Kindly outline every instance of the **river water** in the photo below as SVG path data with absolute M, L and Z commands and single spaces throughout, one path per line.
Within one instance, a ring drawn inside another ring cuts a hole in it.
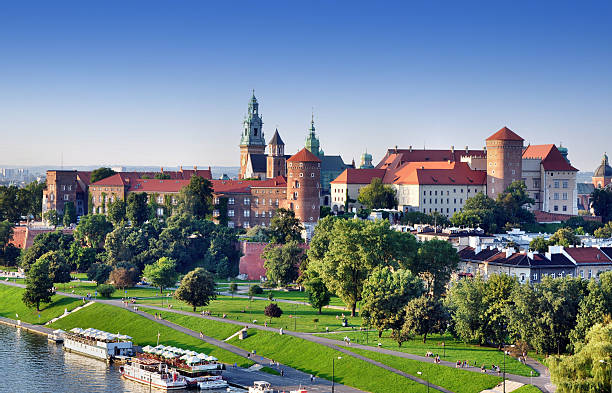
M 15 393 L 38 393 L 127 392 L 145 393 L 149 392 L 149 387 L 144 385 L 124 380 L 120 376 L 118 367 L 93 359 L 76 354 L 64 352 L 62 346 L 48 341 L 45 336 L 28 332 L 0 324 L 0 369 L 2 373 L 0 377 L 0 392 Z M 161 391 L 153 389 L 153 393 Z

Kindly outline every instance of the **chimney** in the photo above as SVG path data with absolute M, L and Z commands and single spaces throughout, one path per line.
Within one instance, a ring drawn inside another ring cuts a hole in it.
M 194 165 L 193 169 L 194 167 L 194 171 L 197 171 L 197 166 Z
M 164 168 L 163 167 L 159 168 L 161 169 L 161 173 L 165 172 L 164 171 Z
M 454 145 L 451 145 L 451 149 L 450 147 L 451 153 L 454 153 Z
M 529 251 L 528 250 L 527 255 L 529 259 L 533 259 L 534 257 L 534 253 L 533 251 Z
M 476 247 L 475 247 L 474 251 L 476 255 L 477 254 L 481 252 L 481 247 L 480 245 Z
M 398 151 L 398 147 L 399 146 L 395 145 L 395 153 L 399 152 Z
M 182 165 L 179 167 L 181 172 L 183 171 L 183 169 Z
M 468 146 L 466 144 L 465 149 L 466 155 L 469 151 Z
M 211 167 L 209 164 L 208 169 L 208 171 L 211 171 Z
M 511 248 L 506 248 L 508 249 L 505 249 L 506 258 L 509 258 L 514 252 L 515 251 Z
M 410 145 L 409 148 L 409 152 L 412 152 L 412 145 Z

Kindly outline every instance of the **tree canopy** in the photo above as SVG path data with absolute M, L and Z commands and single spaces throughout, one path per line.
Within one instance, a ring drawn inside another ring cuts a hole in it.
M 143 275 L 146 279 L 149 282 L 160 289 L 160 293 L 162 293 L 164 288 L 174 285 L 176 283 L 178 276 L 176 269 L 176 263 L 172 260 L 166 257 L 162 257 L 154 263 L 149 265 L 146 265 L 143 271 Z
M 117 173 L 116 172 L 110 168 L 106 167 L 101 167 L 97 169 L 96 169 L 91 172 L 90 179 L 90 183 L 94 183 L 100 180 L 104 179 L 113 175 Z
M 304 250 L 295 240 L 288 243 L 279 245 L 271 243 L 266 246 L 262 254 L 267 277 L 269 281 L 280 286 L 285 286 L 290 283 L 295 281 L 298 277 L 298 269 L 304 256 Z
M 198 218 L 206 218 L 212 211 L 213 202 L 212 197 L 213 187 L 210 181 L 199 176 L 192 176 L 189 184 L 180 191 L 179 198 L 181 202 L 180 208 L 182 212 L 190 214 Z
M 46 258 L 41 258 L 32 265 L 26 279 L 26 287 L 22 299 L 25 305 L 29 307 L 36 306 L 36 310 L 40 312 L 40 303 L 49 303 L 53 294 L 53 281 L 51 277 L 49 262 Z
M 612 189 L 608 189 L 596 188 L 591 194 L 590 198 L 590 202 L 593 210 L 596 215 L 602 217 L 602 221 L 605 223 L 612 220 Z
M 197 268 L 184 276 L 179 287 L 174 295 L 176 299 L 184 301 L 192 306 L 195 313 L 196 307 L 200 307 L 208 305 L 210 301 L 216 299 L 216 285 L 212 274 L 202 268 Z
M 132 226 L 141 226 L 144 222 L 148 220 L 151 215 L 150 207 L 148 204 L 148 197 L 146 193 L 130 193 L 127 198 L 126 207 L 126 216 L 130 221 Z
M 102 214 L 89 214 L 82 217 L 74 232 L 74 237 L 82 242 L 89 247 L 98 248 L 102 248 L 105 239 L 108 233 L 112 231 L 113 227 L 111 223 L 107 221 L 106 216 Z
M 364 187 L 359 190 L 358 201 L 361 204 L 365 206 L 369 209 L 391 209 L 396 207 L 398 203 L 396 196 L 396 193 L 392 186 L 383 184 L 381 178 L 373 178 L 370 184 Z
M 275 214 L 270 221 L 270 223 L 268 231 L 271 242 L 281 244 L 287 243 L 293 241 L 298 242 L 302 242 L 301 232 L 302 230 L 302 226 L 300 220 L 295 217 L 295 212 L 291 210 L 282 208 L 276 210 Z

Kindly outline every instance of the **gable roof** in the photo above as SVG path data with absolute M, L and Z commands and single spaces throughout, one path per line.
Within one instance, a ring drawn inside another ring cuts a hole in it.
M 308 150 L 306 148 L 302 148 L 299 152 L 289 158 L 287 161 L 294 162 L 321 162 L 321 160 L 316 156 Z
M 554 144 L 546 144 L 544 145 L 530 145 L 525 148 L 522 155 L 522 159 L 542 159 L 541 163 L 544 169 L 548 171 L 579 171 L 569 164 Z
M 178 193 L 181 189 L 189 184 L 191 180 L 179 180 L 165 179 L 161 180 L 157 179 L 137 179 L 133 185 L 130 191 L 137 192 L 155 192 L 174 193 Z
M 264 154 L 258 154 L 252 153 L 248 155 L 249 162 L 251 166 L 252 171 L 256 173 L 263 173 L 267 172 L 267 156 Z
M 337 155 L 329 156 L 331 155 L 325 155 L 321 157 L 322 164 L 321 162 L 321 171 L 331 171 L 338 172 L 343 170 L 348 167 L 342 160 L 341 156 Z
M 382 179 L 385 174 L 385 169 L 364 169 L 346 168 L 337 178 L 330 182 L 332 184 L 370 184 L 373 178 L 380 178 Z
M 125 173 L 117 173 L 113 175 L 100 180 L 96 182 L 91 184 L 93 186 L 123 186 L 127 185 L 125 179 L 124 181 Z
M 215 193 L 250 193 L 250 189 L 253 187 L 286 187 L 286 182 L 285 178 L 281 176 L 278 176 L 274 178 L 265 180 L 212 180 L 213 188 Z
M 397 169 L 406 163 L 413 162 L 436 162 L 461 161 L 461 157 L 479 157 L 486 158 L 486 154 L 484 150 L 465 149 L 461 150 L 456 149 L 450 150 L 420 149 L 389 149 L 386 154 L 376 167 L 378 169 Z
M 503 127 L 495 133 L 487 138 L 486 141 L 493 140 L 505 140 L 524 141 L 524 139 L 508 128 L 507 127 Z
M 599 249 L 594 247 L 572 247 L 568 248 L 564 248 L 565 252 L 578 264 L 589 264 L 608 263 L 612 263 L 612 259 Z
M 392 184 L 408 184 L 431 185 L 482 185 L 486 184 L 486 172 L 472 170 L 466 162 L 413 162 L 406 165 L 393 174 Z M 386 176 L 385 182 L 392 180 Z

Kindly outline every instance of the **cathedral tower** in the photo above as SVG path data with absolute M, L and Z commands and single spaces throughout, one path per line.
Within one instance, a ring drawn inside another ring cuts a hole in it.
M 259 111 L 259 105 L 253 91 L 253 94 L 248 106 L 248 112 L 243 123 L 243 130 L 240 143 L 240 167 L 239 178 L 244 178 L 247 164 L 250 154 L 265 154 L 265 143 L 264 134 L 262 128 L 263 123 Z
M 314 117 L 312 117 L 311 122 L 311 126 L 309 129 L 309 133 L 306 139 L 305 148 L 310 152 L 319 158 L 321 158 L 324 154 L 323 150 L 320 149 L 320 144 L 318 139 L 315 133 L 314 121 Z
M 284 153 L 284 143 L 281 138 L 279 134 L 277 128 L 272 138 L 268 144 L 267 167 L 267 171 L 266 178 L 273 178 L 279 176 L 286 176 L 286 159 Z

